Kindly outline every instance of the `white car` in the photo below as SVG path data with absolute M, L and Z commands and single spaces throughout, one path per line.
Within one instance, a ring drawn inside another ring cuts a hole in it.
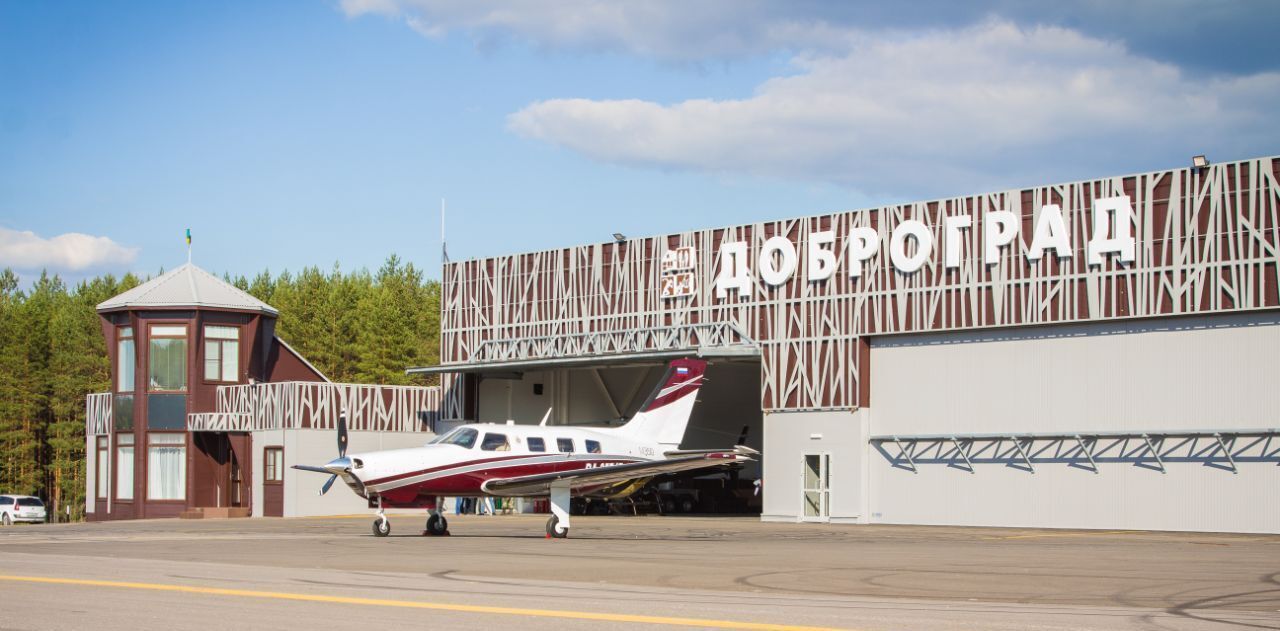
M 17 522 L 42 523 L 47 520 L 46 508 L 42 501 L 38 498 L 30 496 L 10 495 L 0 495 L 0 521 L 5 527 Z

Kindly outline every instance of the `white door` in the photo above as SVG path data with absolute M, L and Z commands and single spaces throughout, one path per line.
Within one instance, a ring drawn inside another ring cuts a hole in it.
M 803 454 L 802 489 L 803 511 L 801 517 L 801 521 L 829 521 L 830 503 L 830 455 L 826 453 L 820 454 Z

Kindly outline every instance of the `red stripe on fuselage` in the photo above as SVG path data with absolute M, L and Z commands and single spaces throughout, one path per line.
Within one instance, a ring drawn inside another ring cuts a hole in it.
M 444 472 L 441 476 L 377 492 L 398 502 L 408 502 L 419 496 L 485 495 L 480 486 L 488 480 L 498 478 L 506 479 L 541 474 L 580 470 L 616 464 L 647 461 L 645 459 L 623 456 L 616 457 L 602 456 L 585 459 L 568 459 L 550 462 L 525 464 L 509 462 L 510 460 L 540 458 L 553 454 L 530 454 L 499 459 L 475 460 L 392 477 L 398 480 L 419 475 Z M 446 473 L 451 469 L 459 469 L 481 464 L 507 462 L 500 467 L 486 468 L 454 474 Z M 378 482 L 368 482 L 365 486 L 372 486 L 391 480 L 390 476 Z

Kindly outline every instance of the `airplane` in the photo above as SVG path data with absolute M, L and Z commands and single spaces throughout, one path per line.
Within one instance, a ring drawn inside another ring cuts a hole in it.
M 550 409 L 538 426 L 494 423 L 465 424 L 428 442 L 424 447 L 346 454 L 347 432 L 345 414 L 338 421 L 338 457 L 323 466 L 296 465 L 292 468 L 331 475 L 319 492 L 324 495 L 338 478 L 379 512 L 373 524 L 373 534 L 382 538 L 390 534 L 390 524 L 384 512 L 388 508 L 424 508 L 430 511 L 423 535 L 448 535 L 447 521 L 441 512 L 441 497 L 548 497 L 552 514 L 545 525 L 548 538 L 567 538 L 570 525 L 570 501 L 573 496 L 615 498 L 631 495 L 656 475 L 750 462 L 760 452 L 739 444 L 731 449 L 679 450 L 705 371 L 706 361 L 688 358 L 670 361 L 663 378 L 637 413 L 618 427 L 547 426 Z

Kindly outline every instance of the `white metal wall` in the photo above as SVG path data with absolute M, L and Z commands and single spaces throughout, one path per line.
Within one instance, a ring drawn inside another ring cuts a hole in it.
M 798 521 L 802 513 L 802 494 L 803 458 L 805 454 L 830 454 L 830 522 L 866 523 L 867 478 L 866 473 L 868 415 L 864 409 L 854 412 L 782 412 L 766 414 L 764 420 L 764 449 L 762 454 L 764 478 L 762 521 Z
M 1007 432 L 1143 431 L 1280 427 L 1280 315 L 1272 313 L 1189 318 L 876 339 L 871 350 L 871 431 L 872 435 Z M 871 522 L 1011 526 L 1260 532 L 1280 532 L 1280 506 L 1271 499 L 1280 481 L 1280 469 L 1275 462 L 1242 462 L 1237 475 L 1227 468 L 1192 462 L 1169 463 L 1164 474 L 1150 463 L 1102 463 L 1095 474 L 1087 468 L 1059 463 L 1038 464 L 1033 472 L 1001 463 L 977 464 L 972 469 L 935 463 L 918 466 L 918 474 L 895 464 L 896 446 L 889 442 L 869 450 Z
M 369 512 L 366 501 L 356 496 L 339 480 L 324 497 L 317 493 L 327 478 L 321 474 L 291 469 L 294 464 L 322 465 L 337 457 L 336 434 L 333 430 L 272 430 L 253 433 L 252 441 L 254 464 L 252 471 L 252 515 L 263 516 L 263 450 L 270 446 L 284 446 L 284 517 L 360 514 Z M 348 453 L 353 454 L 368 451 L 415 447 L 423 445 L 436 435 L 430 433 L 362 432 L 349 432 Z

